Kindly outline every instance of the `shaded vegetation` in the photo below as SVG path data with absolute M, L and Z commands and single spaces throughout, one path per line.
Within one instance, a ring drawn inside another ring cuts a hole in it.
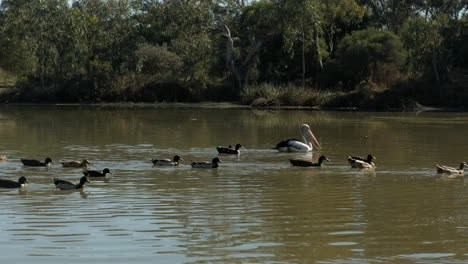
M 7 88 L 0 95 L 4 102 L 101 102 L 106 101 L 167 102 L 232 101 L 259 106 L 283 105 L 383 109 L 404 108 L 416 102 L 424 105 L 462 107 L 468 105 L 468 6 L 465 0 L 443 1 L 301 0 L 270 0 L 254 1 L 232 0 L 183 1 L 175 0 L 81 0 L 74 1 L 60 0 L 28 1 L 24 0 L 3 0 L 0 7 L 0 85 Z

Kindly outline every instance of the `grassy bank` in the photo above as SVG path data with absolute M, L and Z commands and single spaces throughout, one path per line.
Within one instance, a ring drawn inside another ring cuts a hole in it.
M 130 88 L 122 89 L 114 96 L 100 98 L 87 96 L 63 97 L 60 89 L 43 89 L 36 87 L 23 87 L 17 84 L 15 76 L 0 70 L 0 102 L 5 103 L 77 103 L 92 104 L 124 102 L 137 105 L 142 104 L 163 105 L 181 105 L 191 107 L 202 102 L 210 101 L 209 105 L 217 107 L 224 102 L 234 102 L 226 106 L 268 108 L 302 107 L 328 109 L 348 108 L 363 110 L 398 111 L 422 108 L 423 106 L 464 110 L 468 103 L 468 74 L 461 72 L 455 75 L 452 81 L 439 86 L 432 81 L 416 80 L 409 80 L 401 81 L 390 87 L 369 81 L 360 83 L 352 91 L 319 89 L 291 84 L 277 85 L 266 83 L 251 85 L 238 97 L 235 96 L 235 90 L 229 86 L 221 86 L 205 87 L 203 91 L 177 85 L 167 86 L 147 87 L 137 90 Z

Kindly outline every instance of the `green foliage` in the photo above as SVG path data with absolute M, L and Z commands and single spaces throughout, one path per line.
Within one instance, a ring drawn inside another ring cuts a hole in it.
M 176 77 L 180 74 L 182 63 L 181 59 L 174 53 L 168 50 L 168 48 L 166 44 L 159 46 L 155 46 L 148 44 L 140 44 L 138 48 L 135 53 L 137 61 L 137 72 L 149 75 L 155 75 L 166 79 Z
M 358 100 L 362 94 L 366 105 L 384 98 L 392 101 L 395 95 L 414 96 L 412 92 L 393 93 L 393 83 L 412 83 L 421 80 L 435 85 L 426 94 L 437 94 L 437 98 L 452 99 L 465 87 L 468 56 L 468 29 L 466 1 L 429 1 L 319 0 L 271 0 L 249 1 L 227 0 L 74 0 L 71 5 L 69 0 L 2 0 L 0 7 L 0 67 L 13 75 L 8 82 L 8 87 L 19 87 L 16 93 L 19 99 L 41 101 L 47 100 L 84 102 L 105 100 L 194 101 L 208 99 L 239 100 L 239 88 L 251 82 L 259 84 L 247 89 L 241 97 L 245 103 L 260 105 L 322 105 L 331 98 L 338 98 L 333 89 L 350 88 L 349 98 Z M 231 31 L 234 46 L 232 61 L 238 71 L 227 68 L 226 39 L 221 36 L 226 24 Z M 427 98 L 420 97 L 426 102 L 435 103 Z M 17 85 L 10 85 L 11 80 L 17 80 Z M 306 88 L 319 86 L 319 90 Z
M 467 30 L 468 26 L 464 20 L 453 19 L 448 14 L 441 14 L 429 20 L 422 17 L 417 17 L 412 19 L 408 19 L 404 24 L 401 31 L 401 37 L 405 47 L 408 52 L 408 71 L 413 76 L 435 76 L 432 78 L 439 83 L 448 79 L 448 75 L 449 69 L 456 65 L 463 65 L 465 62 L 463 56 L 467 56 L 466 42 L 468 38 Z
M 362 80 L 373 79 L 377 82 L 376 77 L 380 75 L 382 71 L 385 72 L 389 70 L 397 70 L 399 66 L 404 62 L 405 54 L 400 39 L 394 34 L 388 31 L 380 30 L 370 28 L 365 30 L 356 31 L 344 38 L 338 46 L 336 62 L 342 74 L 343 81 L 349 80 L 351 88 Z M 391 65 L 396 67 L 387 67 Z

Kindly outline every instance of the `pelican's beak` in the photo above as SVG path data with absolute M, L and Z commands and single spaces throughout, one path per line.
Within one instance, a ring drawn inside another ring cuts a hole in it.
M 308 130 L 307 136 L 308 135 L 310 139 L 310 140 L 315 148 L 318 149 L 320 149 L 321 148 L 319 143 L 318 140 L 317 140 L 312 132 L 313 131 Z

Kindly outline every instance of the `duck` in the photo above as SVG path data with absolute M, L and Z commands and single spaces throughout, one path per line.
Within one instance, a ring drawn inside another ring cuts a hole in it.
M 6 161 L 7 157 L 7 155 L 0 155 L 0 162 L 5 161 Z
M 86 183 L 90 183 L 90 182 L 86 176 L 82 176 L 78 184 L 75 183 L 67 180 L 63 180 L 55 178 L 53 178 L 54 183 L 56 187 L 62 190 L 67 190 L 82 189 L 85 185 Z
M 350 156 L 348 157 L 348 161 L 352 168 L 367 169 L 375 169 L 375 163 L 372 161 L 376 159 L 372 154 L 368 154 L 367 159 L 364 159 L 360 157 L 354 156 Z
M 294 166 L 307 167 L 320 167 L 323 161 L 325 161 L 325 160 L 330 162 L 330 161 L 326 156 L 322 155 L 323 156 L 320 156 L 317 163 L 315 163 L 311 161 L 295 159 L 290 159 L 290 163 Z
M 222 163 L 220 159 L 217 157 L 216 157 L 212 159 L 212 162 L 192 162 L 191 164 L 192 168 L 217 168 L 219 166 L 218 163 Z
M 86 159 L 82 161 L 60 161 L 63 167 L 76 167 L 74 168 L 86 167 L 92 164 L 87 160 Z
M 112 174 L 108 168 L 105 168 L 102 173 L 98 171 L 92 170 L 88 170 L 85 168 L 83 169 L 83 173 L 85 176 L 92 177 L 106 177 L 107 174 Z
M 229 147 L 216 147 L 218 153 L 223 154 L 232 154 L 239 155 L 240 153 L 240 149 L 244 147 L 240 144 L 236 144 L 235 149 L 232 148 L 230 144 Z
M 21 159 L 21 163 L 22 162 L 24 166 L 30 166 L 43 167 L 51 165 L 49 164 L 54 164 L 51 158 L 49 157 L 45 159 L 45 162 L 42 162 L 38 160 L 30 159 Z
M 366 158 L 367 159 L 362 158 L 358 156 L 352 156 L 348 157 L 348 159 L 351 158 L 355 160 L 358 160 L 367 162 L 369 163 L 374 161 L 372 160 L 376 160 L 376 159 L 372 154 L 368 154 Z
M 26 177 L 23 176 L 19 178 L 18 181 L 2 179 L 0 179 L 0 187 L 3 188 L 20 188 L 25 186 L 29 182 Z
M 305 142 L 302 142 L 296 139 L 292 138 L 279 142 L 274 149 L 278 150 L 280 152 L 308 152 L 312 151 L 314 147 L 320 150 L 320 145 L 312 132 L 308 124 L 302 124 L 300 128 L 301 133 L 303 138 Z
M 173 160 L 167 159 L 153 159 L 152 162 L 155 166 L 175 166 L 179 165 L 179 161 L 183 161 L 183 160 L 180 156 L 176 155 L 173 158 Z
M 464 168 L 466 165 L 465 161 L 464 163 L 463 161 L 460 165 L 459 169 L 458 169 L 451 167 L 440 165 L 436 164 L 437 172 L 443 174 L 460 175 L 464 175 Z

